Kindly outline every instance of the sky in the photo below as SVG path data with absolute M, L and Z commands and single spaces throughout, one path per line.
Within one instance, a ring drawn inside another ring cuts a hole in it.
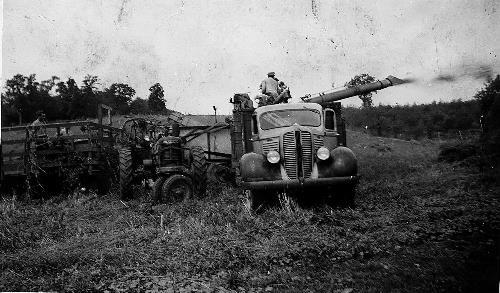
M 15 74 L 36 74 L 39 81 L 55 75 L 64 80 L 71 77 L 80 82 L 86 74 L 98 75 L 102 88 L 116 82 L 130 84 L 140 97 L 147 98 L 150 86 L 158 82 L 164 87 L 168 108 L 191 114 L 213 113 L 212 106 L 216 106 L 219 114 L 230 114 L 229 100 L 234 93 L 249 92 L 252 97 L 257 93 L 260 82 L 270 70 L 289 86 L 295 101 L 301 96 L 326 91 L 344 84 L 357 74 L 368 73 L 380 80 L 391 74 L 401 78 L 412 78 L 416 82 L 379 91 L 373 98 L 375 104 L 416 104 L 455 99 L 470 99 L 484 84 L 487 75 L 500 73 L 500 5 L 496 0 L 473 1 L 392 1 L 336 1 L 332 0 L 236 1 L 91 0 L 81 1 L 43 0 L 3 0 L 2 56 L 2 85 Z M 360 99 L 354 97 L 343 101 L 349 105 L 360 105 Z

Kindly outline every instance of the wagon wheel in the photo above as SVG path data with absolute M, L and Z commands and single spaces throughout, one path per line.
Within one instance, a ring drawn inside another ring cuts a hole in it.
M 205 156 L 203 148 L 199 146 L 195 146 L 190 149 L 189 157 L 191 164 L 190 168 L 194 183 L 194 191 L 196 195 L 200 197 L 204 196 L 206 192 L 207 182 L 207 171 L 208 165 Z
M 193 194 L 193 184 L 192 180 L 188 177 L 183 175 L 177 174 L 169 177 L 165 180 L 161 189 L 161 197 L 160 201 L 164 203 L 171 202 L 169 203 L 178 202 L 184 202 L 192 198 Z
M 130 197 L 131 193 L 131 185 L 133 174 L 133 169 L 132 152 L 130 148 L 119 148 L 119 179 L 120 195 L 121 199 L 126 199 Z
M 89 176 L 91 189 L 95 189 L 99 195 L 104 195 L 108 193 L 111 188 L 111 183 L 112 185 L 111 179 L 112 175 L 110 172 L 102 171 L 95 174 Z

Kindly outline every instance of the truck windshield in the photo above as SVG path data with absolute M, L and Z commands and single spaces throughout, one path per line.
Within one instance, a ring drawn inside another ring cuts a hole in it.
M 320 114 L 317 110 L 311 109 L 296 109 L 294 110 L 282 110 L 267 112 L 262 114 L 259 119 L 261 129 L 266 130 L 275 128 L 291 126 L 291 125 L 296 124 L 304 126 L 321 126 L 321 118 Z

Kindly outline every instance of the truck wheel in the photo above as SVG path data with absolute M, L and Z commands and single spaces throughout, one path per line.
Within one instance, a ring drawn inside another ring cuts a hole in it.
M 256 212 L 259 211 L 263 210 L 268 203 L 268 200 L 267 193 L 263 191 L 251 190 L 246 194 L 248 194 L 248 198 L 250 205 L 251 210 Z
M 341 207 L 345 207 L 354 208 L 355 206 L 355 196 L 356 190 L 355 185 L 347 185 L 340 188 L 338 196 L 339 202 L 338 202 Z
M 160 196 L 160 202 L 166 203 L 183 202 L 189 200 L 193 195 L 193 184 L 192 180 L 188 177 L 180 174 L 176 174 L 166 178 L 162 186 Z
M 191 173 L 193 178 L 194 184 L 194 191 L 196 195 L 200 197 L 204 196 L 206 192 L 207 180 L 207 169 L 208 165 L 205 156 L 203 148 L 198 146 L 193 146 L 190 150 Z
M 131 184 L 133 173 L 133 169 L 132 152 L 130 148 L 120 148 L 119 151 L 119 181 L 120 195 L 121 199 L 128 199 L 131 195 Z

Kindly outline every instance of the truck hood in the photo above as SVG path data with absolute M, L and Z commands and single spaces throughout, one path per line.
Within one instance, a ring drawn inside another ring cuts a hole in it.
M 323 135 L 324 131 L 323 126 L 312 127 L 310 126 L 291 125 L 291 126 L 272 129 L 263 131 L 261 129 L 259 136 L 259 140 L 261 140 L 271 138 L 280 137 L 282 134 L 293 131 L 304 131 L 311 132 L 311 134 L 316 135 Z

